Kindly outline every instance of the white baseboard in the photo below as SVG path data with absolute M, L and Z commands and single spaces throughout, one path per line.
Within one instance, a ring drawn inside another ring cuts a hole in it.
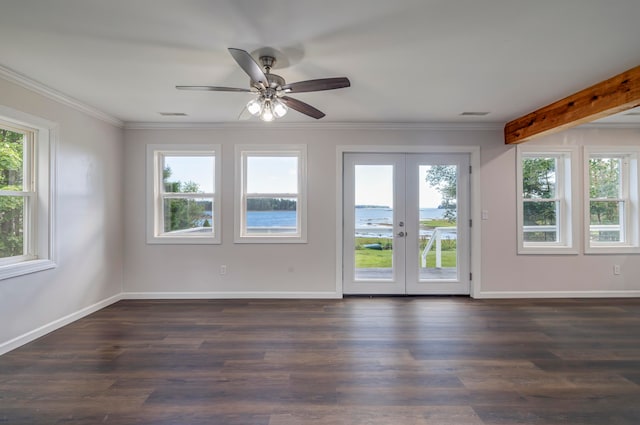
M 342 293 L 328 291 L 326 292 L 127 292 L 118 294 L 87 307 L 5 342 L 0 344 L 0 355 L 4 354 L 84 317 L 121 300 L 130 299 L 261 299 L 337 299 L 342 298 Z M 640 297 L 640 290 L 631 290 L 627 291 L 482 291 L 472 297 L 478 299 L 557 298 L 633 298 Z
M 122 299 L 122 295 L 121 293 L 84 308 L 78 311 L 56 320 L 8 341 L 0 344 L 0 355 L 4 354 L 58 329 L 84 317 L 110 305 Z
M 631 298 L 640 297 L 640 290 L 631 290 L 605 291 L 595 290 L 593 291 L 482 291 L 478 294 L 474 294 L 474 298 L 479 299 L 483 299 L 536 298 Z
M 330 291 L 324 292 L 285 292 L 258 291 L 254 292 L 125 292 L 121 294 L 122 299 L 335 299 L 342 298 L 342 294 Z

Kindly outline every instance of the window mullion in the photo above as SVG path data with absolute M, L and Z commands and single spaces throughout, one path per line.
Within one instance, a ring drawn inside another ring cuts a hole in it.
M 162 198 L 199 198 L 214 198 L 216 193 L 189 192 L 182 193 L 180 192 L 165 192 L 161 194 Z
M 245 196 L 248 198 L 298 198 L 298 194 L 296 193 L 247 193 Z

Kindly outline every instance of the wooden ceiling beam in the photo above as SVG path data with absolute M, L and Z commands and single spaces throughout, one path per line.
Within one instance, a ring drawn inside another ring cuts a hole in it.
M 504 128 L 505 144 L 518 144 L 539 137 L 547 135 L 585 123 L 640 106 L 640 66 L 638 66 L 599 83 L 507 123 Z

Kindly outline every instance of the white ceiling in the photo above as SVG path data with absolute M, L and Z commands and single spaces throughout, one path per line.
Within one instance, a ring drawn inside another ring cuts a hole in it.
M 352 82 L 352 88 L 293 96 L 327 113 L 322 122 L 480 122 L 503 123 L 640 64 L 640 0 L 629 0 L 254 0 L 0 0 L 0 64 L 126 122 L 234 122 L 251 94 L 239 93 L 177 91 L 174 85 L 214 85 L 248 88 L 248 79 L 226 50 L 231 46 L 252 52 L 266 46 L 284 54 L 274 71 L 289 82 L 346 75 Z M 292 110 L 283 120 L 290 122 L 316 122 Z M 621 115 L 608 122 L 640 122 L 640 116 Z M 187 117 L 161 117 L 158 112 L 185 112 Z M 468 111 L 489 111 L 486 117 L 460 116 Z

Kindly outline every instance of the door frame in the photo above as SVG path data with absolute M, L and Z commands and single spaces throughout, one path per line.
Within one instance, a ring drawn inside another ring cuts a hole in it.
M 470 272 L 472 276 L 470 284 L 470 296 L 474 298 L 480 294 L 481 282 L 481 214 L 480 171 L 480 146 L 393 146 L 371 145 L 341 145 L 336 147 L 336 254 L 336 292 L 341 298 L 343 294 L 343 270 L 344 266 L 343 251 L 343 215 L 344 153 L 366 153 L 409 154 L 413 153 L 430 154 L 465 153 L 469 154 L 472 171 L 470 175 L 470 196 L 469 205 L 472 224 L 470 231 Z

